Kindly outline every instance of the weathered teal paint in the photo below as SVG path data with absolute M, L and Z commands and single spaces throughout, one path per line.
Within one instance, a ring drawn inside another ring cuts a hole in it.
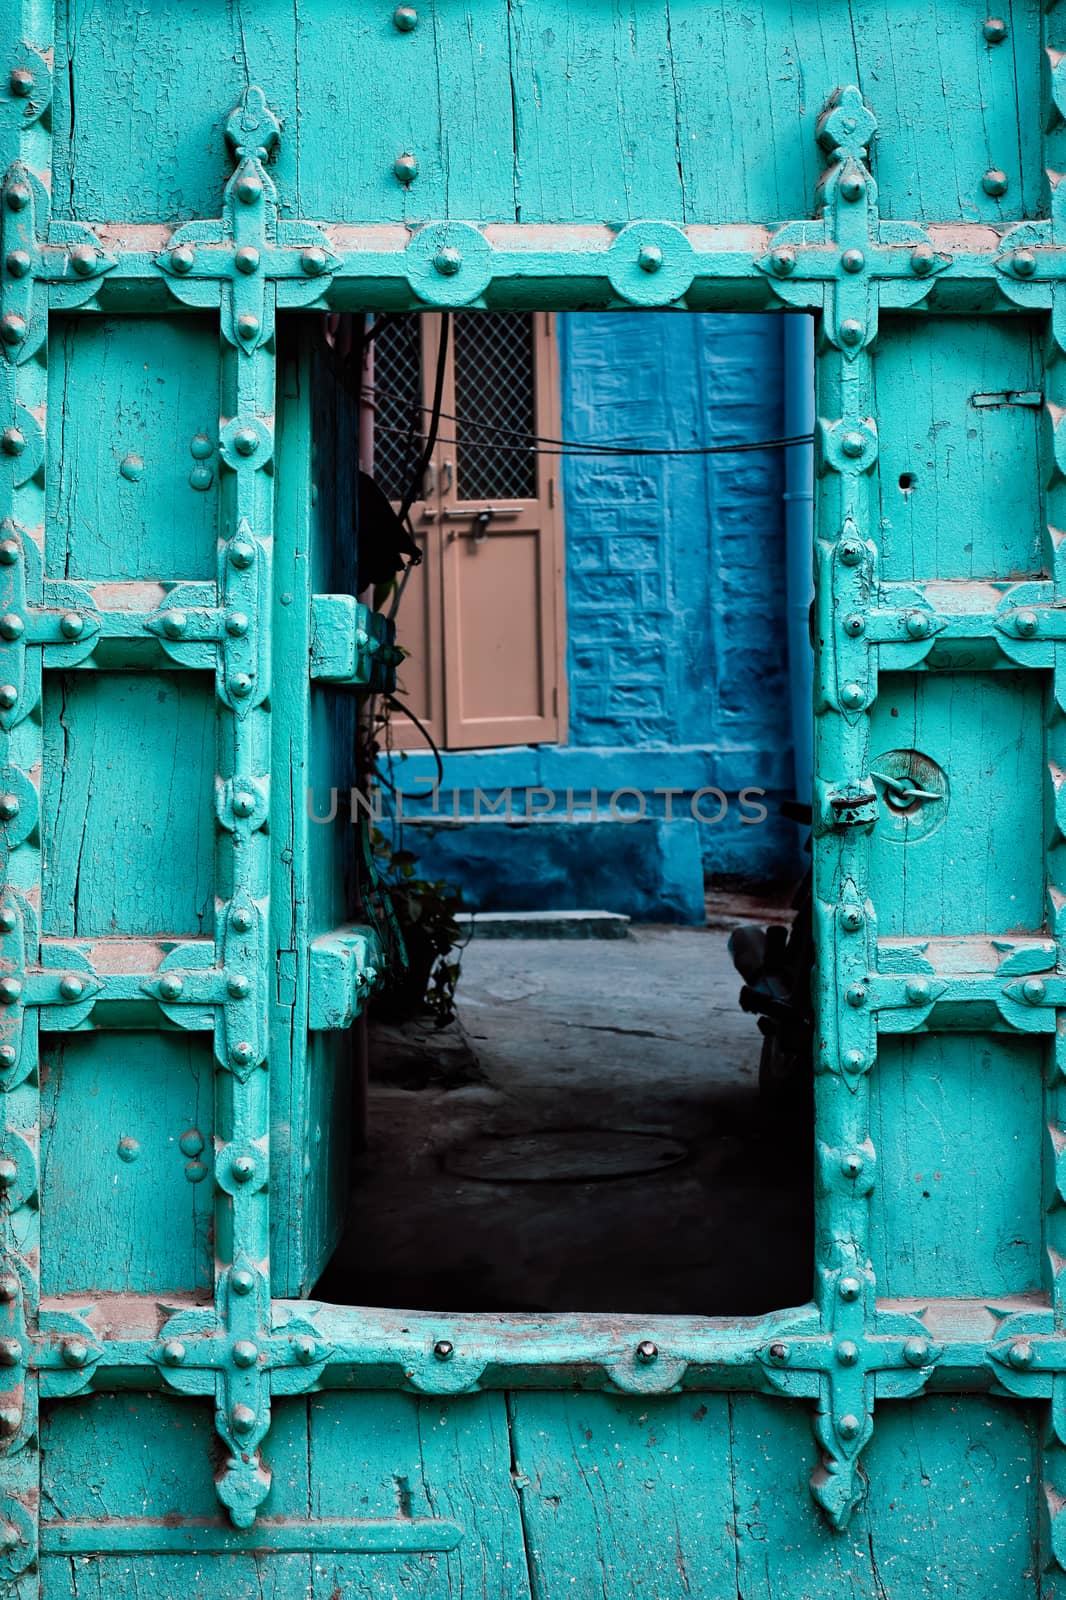
M 1062 217 L 1066 97 L 1059 12 L 1018 3 L 999 25 L 962 0 L 607 7 L 594 0 L 426 0 L 410 29 L 375 1 L 218 8 L 24 2 L 6 7 L 0 203 L 0 738 L 3 742 L 0 1083 L 0 1577 L 19 1600 L 137 1592 L 296 1596 L 634 1597 L 1051 1597 L 1064 1588 L 1063 1223 L 1062 624 Z M 342 428 L 315 409 L 309 343 L 276 314 L 425 305 L 807 308 L 819 315 L 815 863 L 818 936 L 817 1249 L 812 1303 L 755 1319 L 464 1316 L 320 1306 L 303 1298 L 337 1227 L 346 1034 L 308 1029 L 348 1019 L 365 993 L 373 933 L 350 932 L 326 830 L 310 830 L 301 795 L 338 781 L 353 710 L 331 685 L 386 669 L 383 637 L 339 595 L 332 459 Z

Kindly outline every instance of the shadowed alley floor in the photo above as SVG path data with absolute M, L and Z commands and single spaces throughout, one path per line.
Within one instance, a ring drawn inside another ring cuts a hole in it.
M 754 1019 L 740 1012 L 726 932 L 641 926 L 623 940 L 474 940 L 464 952 L 457 1025 L 441 1032 L 419 1027 L 373 1029 L 368 1148 L 357 1173 L 349 1230 L 315 1294 L 330 1301 L 448 1310 L 747 1314 L 808 1299 L 811 1287 L 810 1125 L 778 1127 L 761 1110 L 756 1089 L 760 1038 Z M 542 1134 L 566 1132 L 553 1158 L 585 1169 L 564 1181 L 520 1181 L 548 1171 Z M 627 1176 L 602 1176 L 612 1159 L 646 1149 L 653 1170 Z M 536 1144 L 485 1143 L 534 1134 Z M 458 1170 L 489 1169 L 493 1181 L 462 1175 Z M 614 1133 L 661 1136 L 620 1142 Z

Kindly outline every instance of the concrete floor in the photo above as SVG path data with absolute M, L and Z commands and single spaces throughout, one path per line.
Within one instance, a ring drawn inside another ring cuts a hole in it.
M 810 1126 L 775 1128 L 760 1108 L 756 1091 L 760 1038 L 754 1019 L 737 1008 L 738 981 L 722 930 L 641 927 L 624 940 L 474 940 L 464 952 L 457 1028 L 374 1029 L 368 1148 L 357 1175 L 350 1227 L 317 1293 L 337 1301 L 430 1309 L 750 1314 L 808 1298 L 811 1285 Z M 591 1166 L 604 1129 L 669 1136 L 686 1147 L 681 1162 L 642 1175 L 563 1181 L 481 1181 L 449 1170 L 469 1141 L 490 1136 L 586 1129 Z

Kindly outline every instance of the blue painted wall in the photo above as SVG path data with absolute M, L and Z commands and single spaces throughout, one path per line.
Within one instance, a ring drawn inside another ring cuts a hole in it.
M 423 856 L 426 870 L 457 877 L 475 907 L 510 909 L 572 905 L 623 910 L 638 918 L 702 921 L 703 876 L 764 881 L 795 875 L 800 859 L 798 829 L 775 814 L 793 784 L 786 627 L 782 452 L 755 454 L 566 460 L 563 465 L 568 624 L 569 735 L 565 745 L 446 754 L 440 809 L 449 821 L 423 818 L 404 841 Z M 616 313 L 573 314 L 559 318 L 563 431 L 566 438 L 676 449 L 779 436 L 782 432 L 782 319 L 752 315 Z M 475 788 L 492 798 L 510 786 L 513 817 L 526 816 L 526 789 L 545 787 L 559 796 L 555 808 L 534 822 L 491 819 Z M 432 762 L 420 753 L 395 767 L 400 787 L 416 791 L 432 776 Z M 476 803 L 484 817 L 476 829 L 453 822 L 473 815 Z M 618 798 L 612 813 L 607 797 L 625 787 L 641 793 Z M 702 795 L 693 814 L 692 795 L 713 786 L 725 796 Z

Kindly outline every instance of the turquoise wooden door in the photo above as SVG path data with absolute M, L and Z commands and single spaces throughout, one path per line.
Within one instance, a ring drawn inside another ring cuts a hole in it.
M 106 0 L 10 0 L 4 11 L 0 212 L 0 719 L 3 894 L 0 898 L 0 1588 L 19 1599 L 125 1595 L 681 1600 L 1053 1596 L 1066 1590 L 1063 835 L 1063 493 L 1066 24 L 1024 0 L 999 19 L 964 0 L 605 4 L 598 0 L 421 0 L 117 7 Z M 819 319 L 815 888 L 817 911 L 816 1247 L 810 1304 L 758 1318 L 492 1317 L 321 1305 L 306 1299 L 340 1222 L 350 1024 L 384 959 L 381 928 L 342 891 L 353 834 L 308 826 L 306 787 L 348 785 L 355 687 L 390 671 L 385 625 L 357 608 L 332 463 L 348 423 L 315 411 L 308 328 L 323 309 L 629 306 L 804 310 Z

